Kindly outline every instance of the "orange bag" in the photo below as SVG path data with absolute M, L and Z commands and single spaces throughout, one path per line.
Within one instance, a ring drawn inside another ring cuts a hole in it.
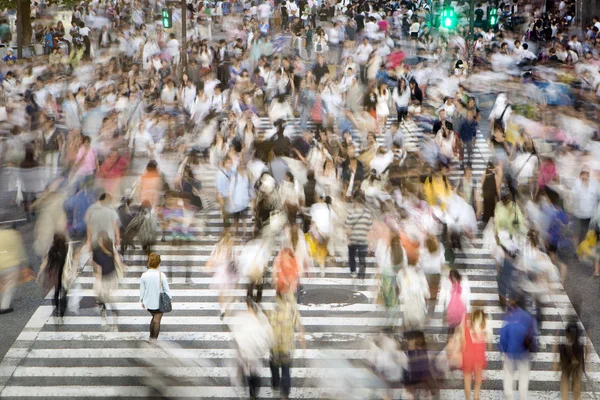
M 403 247 L 406 253 L 407 261 L 408 265 L 417 265 L 419 258 L 419 250 L 420 244 L 416 241 L 411 240 L 405 233 L 401 232 L 400 235 L 400 240 Z

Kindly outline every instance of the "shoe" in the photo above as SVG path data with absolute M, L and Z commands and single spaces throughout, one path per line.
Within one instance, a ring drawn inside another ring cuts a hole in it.
M 351 272 L 350 275 L 352 278 L 356 278 L 358 276 L 356 272 Z
M 113 332 L 119 332 L 118 327 L 119 326 L 115 324 L 114 323 L 111 327 L 110 331 Z
M 323 269 L 321 272 L 321 277 L 324 278 L 325 276 L 325 272 Z
M 221 322 L 222 320 L 223 322 L 225 315 L 224 311 L 223 313 L 221 313 L 220 318 Z
M 0 315 L 5 314 L 11 313 L 15 310 L 12 308 L 6 308 L 8 309 L 0 310 Z

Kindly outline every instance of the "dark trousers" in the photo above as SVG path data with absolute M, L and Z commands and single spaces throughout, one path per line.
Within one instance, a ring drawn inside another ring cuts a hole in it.
M 280 394 L 285 398 L 289 397 L 290 392 L 291 388 L 290 365 L 289 363 L 285 363 L 277 364 L 272 360 L 270 362 L 270 368 L 272 376 L 272 388 L 280 390 Z M 280 368 L 281 370 L 281 377 L 280 374 Z
M 256 399 L 260 390 L 260 383 L 261 381 L 260 376 L 252 375 L 251 375 L 246 378 L 249 389 L 250 400 L 251 399 Z
M 63 290 L 62 284 L 60 276 L 56 285 L 54 294 L 53 303 L 56 309 L 57 316 L 64 317 L 66 311 L 67 305 L 67 294 L 65 290 Z
M 247 297 L 254 300 L 256 303 L 260 303 L 262 299 L 263 284 L 249 283 L 248 286 L 247 293 Z M 256 288 L 256 293 L 257 291 L 256 297 L 253 296 L 254 292 L 254 288 Z
M 350 272 L 352 273 L 356 272 L 356 256 L 358 256 L 359 264 L 359 271 L 358 273 L 359 277 L 364 278 L 366 271 L 366 267 L 367 245 L 348 245 L 349 256 L 349 260 Z
M 471 165 L 472 156 L 473 152 L 473 145 L 474 139 L 472 140 L 461 141 L 460 154 L 460 159 L 463 165 L 464 165 L 466 161 L 467 165 Z M 466 148 L 467 156 L 467 161 L 464 157 L 465 150 Z
M 367 73 L 366 64 L 360 64 L 360 79 L 363 85 L 367 83 Z

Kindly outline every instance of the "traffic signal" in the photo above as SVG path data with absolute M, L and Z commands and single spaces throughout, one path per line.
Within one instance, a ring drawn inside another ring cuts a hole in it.
M 172 10 L 168 8 L 163 8 L 162 11 L 162 23 L 163 27 L 168 29 L 172 27 Z
M 447 7 L 443 9 L 441 19 L 441 27 L 451 30 L 455 28 L 457 24 L 457 17 L 452 7 Z
M 498 23 L 498 9 L 496 8 L 491 8 L 489 13 L 489 17 L 488 19 L 490 28 L 491 27 L 493 27 L 497 25 Z

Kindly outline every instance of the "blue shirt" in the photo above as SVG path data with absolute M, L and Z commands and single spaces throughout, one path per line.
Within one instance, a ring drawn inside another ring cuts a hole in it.
M 537 325 L 536 321 L 531 314 L 524 310 L 516 307 L 515 309 L 508 311 L 504 320 L 505 324 L 500 332 L 500 337 L 499 348 L 501 352 L 506 354 L 509 358 L 523 358 L 528 356 L 529 352 L 524 343 L 528 335 L 536 335 L 537 331 Z
M 565 244 L 564 240 L 560 240 L 567 238 L 563 234 L 564 228 L 568 223 L 568 219 L 567 215 L 564 210 L 550 206 L 546 209 L 547 208 L 542 209 L 547 216 L 547 220 L 551 222 L 550 223 L 548 228 L 547 239 L 548 244 L 552 246 L 557 247 L 561 244 Z M 571 242 L 568 239 L 567 242 Z
M 226 171 L 220 167 L 216 178 L 216 186 L 219 193 L 223 198 L 228 198 L 230 195 L 230 186 L 231 178 L 233 178 L 235 174 L 235 171 Z
M 476 136 L 477 127 L 478 125 L 476 120 L 470 120 L 472 121 L 465 120 L 462 124 L 460 130 L 460 137 L 463 142 L 472 141 Z
M 11 56 L 8 55 L 3 58 L 3 61 L 8 63 L 9 62 L 16 62 L 17 58 L 17 57 L 13 55 Z

